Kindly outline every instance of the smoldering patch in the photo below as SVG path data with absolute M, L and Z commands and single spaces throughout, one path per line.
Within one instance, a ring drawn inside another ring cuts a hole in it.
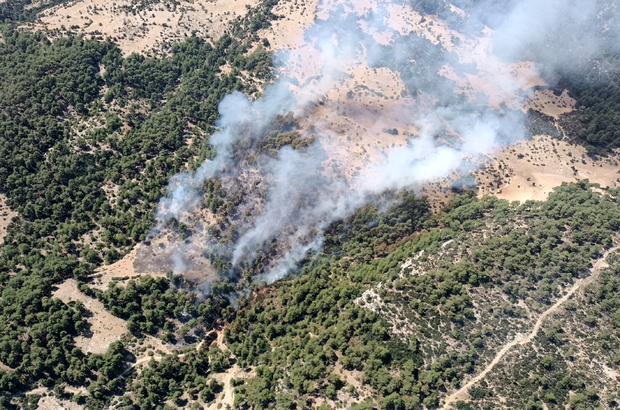
M 411 190 L 425 194 L 441 191 L 445 194 L 471 186 L 470 174 L 490 154 L 525 137 L 525 108 L 535 91 L 545 87 L 546 82 L 532 62 L 504 60 L 496 55 L 495 39 L 511 28 L 500 26 L 495 32 L 486 26 L 461 34 L 437 16 L 424 16 L 405 5 L 389 1 L 373 1 L 362 4 L 338 1 L 324 3 L 319 16 L 288 52 L 277 55 L 277 80 L 254 102 L 237 93 L 225 98 L 220 107 L 219 131 L 210 138 L 218 154 L 195 172 L 176 177 L 158 215 L 161 253 L 152 252 L 153 266 L 179 272 L 206 271 L 205 284 L 214 278 L 227 278 L 242 288 L 252 281 L 273 281 L 285 276 L 309 255 L 321 252 L 323 233 L 335 221 L 347 217 L 365 204 L 374 203 L 383 192 Z M 472 28 L 488 17 L 451 10 L 464 22 L 470 21 Z M 183 224 L 192 234 L 184 238 L 179 225 L 169 225 L 171 219 Z M 439 181 L 442 187 L 428 189 Z

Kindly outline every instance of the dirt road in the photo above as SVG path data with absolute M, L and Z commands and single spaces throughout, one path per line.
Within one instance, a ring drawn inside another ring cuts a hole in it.
M 553 305 L 539 316 L 532 330 L 526 334 L 517 336 L 514 340 L 504 345 L 491 362 L 477 375 L 456 391 L 446 398 L 442 410 L 452 409 L 454 404 L 458 401 L 466 399 L 469 389 L 485 377 L 502 359 L 510 349 L 517 345 L 522 345 L 531 342 L 537 334 L 546 318 L 553 314 L 578 290 L 583 286 L 596 278 L 602 269 L 608 266 L 605 260 L 609 254 L 619 249 L 620 247 L 614 247 L 605 252 L 604 255 L 595 262 L 591 271 L 591 275 L 587 278 L 577 280 L 565 295 L 561 298 Z

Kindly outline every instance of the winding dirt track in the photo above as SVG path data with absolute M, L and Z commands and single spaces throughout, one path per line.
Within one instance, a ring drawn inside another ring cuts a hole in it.
M 129 372 L 135 367 L 142 364 L 150 362 L 151 359 L 154 359 L 156 361 L 160 361 L 162 360 L 164 356 L 158 355 L 155 355 L 151 356 L 146 356 L 138 360 L 126 369 L 123 373 L 124 374 L 128 373 Z M 207 339 L 203 339 L 201 342 L 196 345 L 196 351 L 198 352 L 204 344 L 206 340 Z M 185 358 L 185 354 L 184 353 L 179 355 L 180 360 Z M 169 350 L 167 353 L 170 354 Z M 221 332 L 222 334 L 223 336 L 223 332 Z
M 601 270 L 608 266 L 605 260 L 609 254 L 619 249 L 620 247 L 613 247 L 605 252 L 594 264 L 589 277 L 582 279 L 578 279 L 565 295 L 547 310 L 540 315 L 531 331 L 526 334 L 517 336 L 514 340 L 508 343 L 498 352 L 494 358 L 481 372 L 452 394 L 446 397 L 442 410 L 447 410 L 452 409 L 454 404 L 460 400 L 464 400 L 470 388 L 485 377 L 502 359 L 511 348 L 517 345 L 522 345 L 531 342 L 537 334 L 546 318 L 554 314 L 561 305 L 565 302 L 579 289 L 585 284 L 589 283 L 597 277 Z

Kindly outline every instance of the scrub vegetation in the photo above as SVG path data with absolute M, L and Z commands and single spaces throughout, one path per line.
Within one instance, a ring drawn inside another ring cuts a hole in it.
M 619 406 L 620 350 L 620 257 L 616 252 L 620 222 L 620 191 L 581 180 L 555 188 L 546 201 L 512 202 L 459 189 L 440 211 L 432 213 L 429 199 L 411 192 L 384 192 L 391 206 L 368 205 L 326 229 L 322 251 L 308 254 L 294 274 L 272 284 L 247 283 L 268 264 L 268 257 L 259 259 L 236 277 L 216 282 L 207 290 L 171 272 L 157 279 L 146 275 L 99 290 L 91 284 L 97 267 L 116 262 L 145 240 L 155 225 L 154 214 L 172 175 L 195 168 L 216 154 L 208 139 L 216 129 L 219 101 L 234 90 L 257 98 L 274 75 L 269 43 L 257 34 L 276 20 L 277 0 L 264 0 L 237 19 L 220 39 L 205 39 L 194 33 L 157 57 L 123 54 L 116 43 L 62 32 L 51 41 L 43 32 L 29 32 L 17 27 L 58 2 L 7 1 L 0 3 L 0 192 L 14 216 L 0 245 L 0 409 L 36 409 L 42 392 L 90 409 L 240 408 L 245 409 L 431 409 L 443 406 L 459 409 L 612 409 Z M 567 76 L 557 83 L 577 101 L 577 109 L 554 122 L 544 117 L 547 128 L 583 145 L 593 154 L 606 155 L 619 146 L 618 125 L 617 56 L 604 56 L 610 73 L 586 72 L 587 81 Z M 103 354 L 83 352 L 75 339 L 89 335 L 89 312 L 82 301 L 65 302 L 51 295 L 66 279 L 74 279 L 82 293 L 101 302 L 111 314 L 127 322 L 127 333 Z M 439 68 L 441 46 L 410 33 L 400 39 L 419 60 L 385 59 L 375 66 L 400 71 L 407 92 L 428 91 Z M 240 197 L 230 198 L 216 179 L 205 182 L 203 205 L 216 219 L 209 232 L 222 244 L 234 237 L 244 220 Z M 259 154 L 275 159 L 284 145 L 303 153 L 316 139 L 303 137 L 302 126 L 290 114 L 277 117 L 244 161 L 254 164 Z M 446 1 L 407 2 L 421 13 L 438 14 L 452 26 L 466 30 Z M 453 94 L 451 80 L 444 79 L 438 104 L 465 98 Z M 142 357 L 145 341 L 156 338 L 169 349 Z M 193 233 L 176 220 L 169 223 L 184 241 Z M 214 269 L 226 272 L 227 261 L 212 257 Z M 533 337 L 504 351 L 504 347 L 530 333 Z M 143 11 L 157 2 L 138 1 L 135 9 Z M 460 8 L 474 7 L 476 2 L 456 1 Z M 396 55 L 389 45 L 377 51 Z

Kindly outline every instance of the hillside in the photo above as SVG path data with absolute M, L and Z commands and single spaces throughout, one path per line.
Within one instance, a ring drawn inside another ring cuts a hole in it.
M 127 0 L 104 2 L 98 0 L 0 1 L 0 409 L 423 409 L 614 409 L 620 405 L 620 236 L 620 140 L 618 132 L 619 13 L 616 1 L 581 2 L 466 0 Z

